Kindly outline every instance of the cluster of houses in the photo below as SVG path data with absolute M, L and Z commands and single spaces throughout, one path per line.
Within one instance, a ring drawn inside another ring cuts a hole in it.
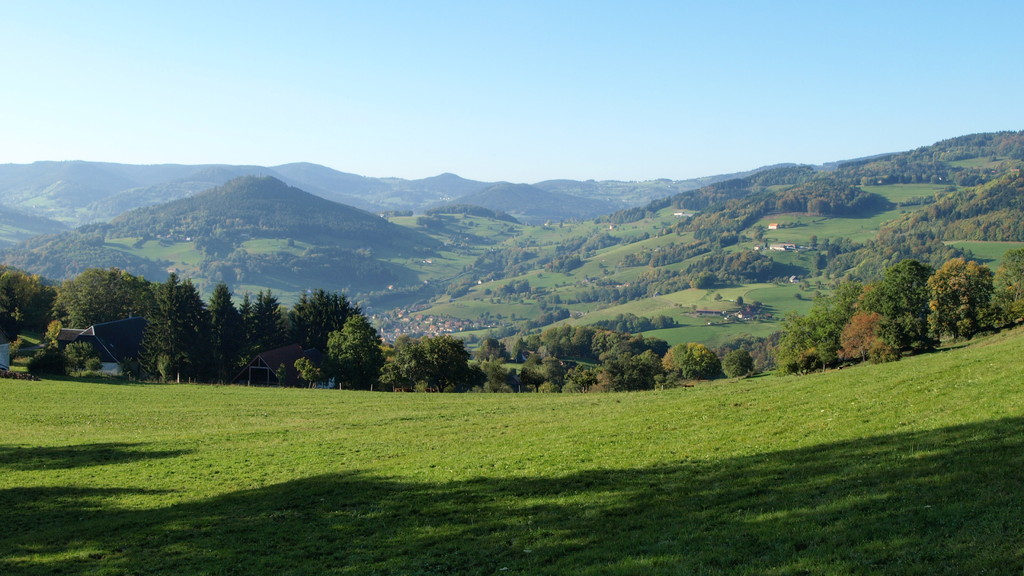
M 747 304 L 741 306 L 737 309 L 725 310 L 694 309 L 692 313 L 699 317 L 710 317 L 723 319 L 729 321 L 749 321 L 759 319 L 773 319 L 773 314 L 764 312 L 760 307 Z
M 395 315 L 376 318 L 381 338 L 387 342 L 393 342 L 401 335 L 407 335 L 415 338 L 427 336 L 434 337 L 445 334 L 449 334 L 475 330 L 484 330 L 497 328 L 501 324 L 496 320 L 487 321 L 478 319 L 470 320 L 444 316 L 438 316 L 426 314 L 412 314 L 399 311 Z

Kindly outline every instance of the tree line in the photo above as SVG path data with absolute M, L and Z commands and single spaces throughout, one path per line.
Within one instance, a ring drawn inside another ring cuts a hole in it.
M 781 373 L 803 373 L 836 366 L 845 362 L 883 362 L 933 349 L 943 340 L 966 340 L 978 334 L 1016 324 L 1024 317 L 1024 249 L 1015 249 L 1006 253 L 998 270 L 994 273 L 985 265 L 959 257 L 948 260 L 937 269 L 916 259 L 904 259 L 884 270 L 881 280 L 866 284 L 853 281 L 842 282 L 832 294 L 818 296 L 807 315 L 792 313 L 785 319 L 781 338 L 775 352 L 778 367 Z

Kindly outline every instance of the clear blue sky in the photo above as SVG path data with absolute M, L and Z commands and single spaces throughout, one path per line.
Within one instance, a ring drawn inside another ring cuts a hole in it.
M 0 14 L 0 164 L 73 159 L 133 163 L 219 163 L 273 165 L 304 160 L 367 176 L 419 178 L 450 171 L 471 179 L 533 182 L 553 178 L 643 180 L 663 177 L 677 179 L 737 171 L 780 162 L 816 163 L 909 149 L 966 133 L 1024 129 L 1023 4 L 1020 0 L 959 2 L 683 1 L 662 2 L 440 1 L 139 2 L 139 1 L 4 2 Z

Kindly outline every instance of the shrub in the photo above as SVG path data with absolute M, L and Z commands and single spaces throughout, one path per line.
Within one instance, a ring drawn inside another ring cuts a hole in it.
M 62 375 L 66 374 L 65 356 L 59 349 L 53 348 L 46 348 L 35 355 L 28 361 L 28 370 L 32 373 L 42 373 L 56 375 Z

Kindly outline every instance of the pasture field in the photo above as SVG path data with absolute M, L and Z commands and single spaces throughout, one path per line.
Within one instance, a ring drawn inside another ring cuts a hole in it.
M 986 264 L 993 272 L 997 270 L 1005 253 L 1015 249 L 1024 248 L 1024 242 L 1003 242 L 981 241 L 957 241 L 947 243 L 963 250 L 969 250 L 979 262 Z
M 815 216 L 803 214 L 790 214 L 772 215 L 761 219 L 757 223 L 766 228 L 764 238 L 765 242 L 789 242 L 805 245 L 810 244 L 812 235 L 821 238 L 846 238 L 856 242 L 863 242 L 875 237 L 883 225 L 903 214 L 907 210 L 898 209 L 884 211 L 869 217 L 859 218 L 844 218 Z M 787 226 L 776 230 L 766 230 L 769 223 L 777 223 Z
M 194 242 L 162 242 L 158 240 L 148 240 L 140 247 L 136 248 L 135 243 L 140 239 L 136 238 L 117 238 L 107 240 L 105 246 L 143 258 L 158 260 L 165 260 L 185 264 L 189 266 L 198 266 L 202 260 L 202 253 L 195 248 Z
M 859 187 L 866 192 L 876 193 L 885 197 L 889 200 L 895 203 L 906 202 L 910 200 L 924 198 L 932 198 L 936 195 L 945 192 L 950 188 L 950 184 L 889 184 L 885 185 L 863 185 Z
M 1024 343 L 1020 331 L 997 335 L 954 350 L 798 378 L 763 377 L 646 393 L 485 395 L 405 394 L 183 385 L 143 385 L 82 380 L 0 381 L 0 511 L 0 572 L 6 575 L 63 574 L 586 574 L 1021 574 L 1024 560 L 1024 379 L 1014 361 Z

